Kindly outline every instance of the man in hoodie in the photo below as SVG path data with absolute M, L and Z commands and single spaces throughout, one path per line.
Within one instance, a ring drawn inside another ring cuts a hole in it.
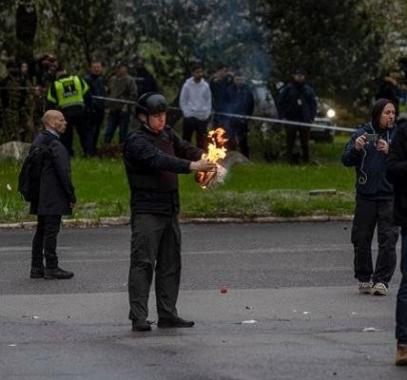
M 392 220 L 393 200 L 393 187 L 386 178 L 386 160 L 389 150 L 389 146 L 395 130 L 394 126 L 396 114 L 394 103 L 387 99 L 380 99 L 373 105 L 371 122 L 363 125 L 355 132 L 346 146 L 342 158 L 342 163 L 346 166 L 354 166 L 356 171 L 356 203 L 351 236 L 351 240 L 354 246 L 354 276 L 359 282 L 359 292 L 363 294 L 384 295 L 388 293 L 389 283 L 393 275 L 396 264 L 396 254 L 395 249 L 398 236 L 398 231 Z M 375 267 L 373 267 L 371 246 L 376 224 L 378 239 L 378 254 Z
M 306 78 L 306 71 L 300 68 L 293 72 L 293 81 L 283 88 L 278 98 L 278 105 L 280 116 L 283 119 L 299 122 L 312 123 L 316 115 L 317 109 L 316 97 L 313 88 L 305 82 Z M 297 133 L 298 131 L 300 140 L 302 152 L 302 159 L 305 163 L 309 162 L 309 147 L 310 131 L 309 127 L 289 125 L 286 128 L 286 151 L 287 159 L 290 163 L 294 163 L 293 151 Z
M 196 134 L 196 146 L 204 150 L 206 146 L 207 129 L 212 107 L 212 97 L 210 88 L 208 83 L 203 79 L 204 73 L 202 65 L 196 64 L 191 68 L 192 76 L 186 80 L 181 90 L 179 103 L 184 117 L 183 132 L 183 139 L 189 142 L 193 141 L 192 138 L 194 131 Z

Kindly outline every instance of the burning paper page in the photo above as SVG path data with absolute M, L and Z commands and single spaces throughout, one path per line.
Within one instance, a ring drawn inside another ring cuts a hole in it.
M 227 173 L 226 167 L 222 166 L 222 161 L 226 156 L 227 150 L 225 146 L 228 141 L 225 136 L 225 130 L 221 128 L 216 128 L 218 129 L 213 130 L 208 133 L 208 151 L 202 155 L 202 159 L 206 159 L 212 162 L 216 163 L 217 169 L 213 172 L 197 172 L 195 178 L 202 188 L 205 189 L 220 183 L 222 183 Z

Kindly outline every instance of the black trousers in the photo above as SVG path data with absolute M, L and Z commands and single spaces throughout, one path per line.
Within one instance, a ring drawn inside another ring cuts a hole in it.
M 248 126 L 247 122 L 240 120 L 232 119 L 226 128 L 227 137 L 229 141 L 228 142 L 228 148 L 231 150 L 237 150 L 237 147 L 239 147 L 241 153 L 249 159 L 250 152 L 248 142 Z
M 88 127 L 87 123 L 87 119 L 84 115 L 66 116 L 67 126 L 66 131 L 60 137 L 61 141 L 67 149 L 71 157 L 74 155 L 73 146 L 73 139 L 74 127 L 79 135 L 81 145 L 84 155 L 88 156 L 92 154 L 92 143 L 93 133 L 92 129 Z
M 58 260 L 56 252 L 57 238 L 60 229 L 61 219 L 61 215 L 38 215 L 37 220 L 38 222 L 36 232 L 33 239 L 32 246 L 32 267 L 36 268 L 40 268 L 44 267 L 43 258 L 45 255 L 46 265 L 47 268 L 56 268 L 58 265 Z
M 169 318 L 177 316 L 176 304 L 179 292 L 181 265 L 181 237 L 177 214 L 172 216 L 149 214 L 132 214 L 131 227 L 132 231 L 131 246 L 131 255 L 128 286 L 130 310 L 129 318 L 133 320 L 145 320 L 148 315 L 148 298 L 154 272 L 155 272 L 155 287 L 157 311 L 159 318 Z
M 200 120 L 196 118 L 193 117 L 189 118 L 184 118 L 183 127 L 183 131 L 182 138 L 188 142 L 192 142 L 192 138 L 194 131 L 196 134 L 196 146 L 202 149 L 206 149 L 207 145 L 207 134 L 208 120 Z
M 398 237 L 398 229 L 392 222 L 393 200 L 368 200 L 358 197 L 356 201 L 356 205 L 351 236 L 351 240 L 354 246 L 354 266 L 355 278 L 363 282 L 369 282 L 371 279 L 374 283 L 381 282 L 388 284 L 394 273 L 397 260 L 395 249 Z M 378 251 L 375 268 L 373 268 L 371 245 L 376 225 L 377 225 Z
M 310 128 L 306 127 L 288 126 L 286 128 L 286 138 L 287 160 L 292 163 L 293 159 L 293 151 L 296 138 L 298 131 L 299 135 L 302 152 L 302 158 L 303 162 L 309 162 L 309 148 L 310 132 Z
M 92 150 L 91 154 L 93 155 L 95 154 L 97 150 L 97 146 L 100 133 L 101 127 L 103 123 L 105 114 L 104 110 L 99 110 L 99 111 L 91 113 L 88 118 L 89 128 L 91 132 L 91 146 Z

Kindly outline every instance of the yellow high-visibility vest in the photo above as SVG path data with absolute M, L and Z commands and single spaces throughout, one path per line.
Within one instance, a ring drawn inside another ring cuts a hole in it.
M 89 87 L 84 80 L 82 82 L 78 76 L 71 76 L 59 79 L 54 82 L 55 89 L 56 95 L 56 99 L 52 94 L 50 88 L 48 91 L 47 100 L 57 105 L 62 109 L 76 105 L 84 107 L 84 96 L 89 89 Z M 84 87 L 81 86 L 83 82 Z

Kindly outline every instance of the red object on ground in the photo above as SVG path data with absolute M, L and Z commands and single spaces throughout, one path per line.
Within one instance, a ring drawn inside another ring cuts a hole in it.
M 222 294 L 226 294 L 228 291 L 228 289 L 224 287 L 223 286 L 220 290 L 221 295 Z

